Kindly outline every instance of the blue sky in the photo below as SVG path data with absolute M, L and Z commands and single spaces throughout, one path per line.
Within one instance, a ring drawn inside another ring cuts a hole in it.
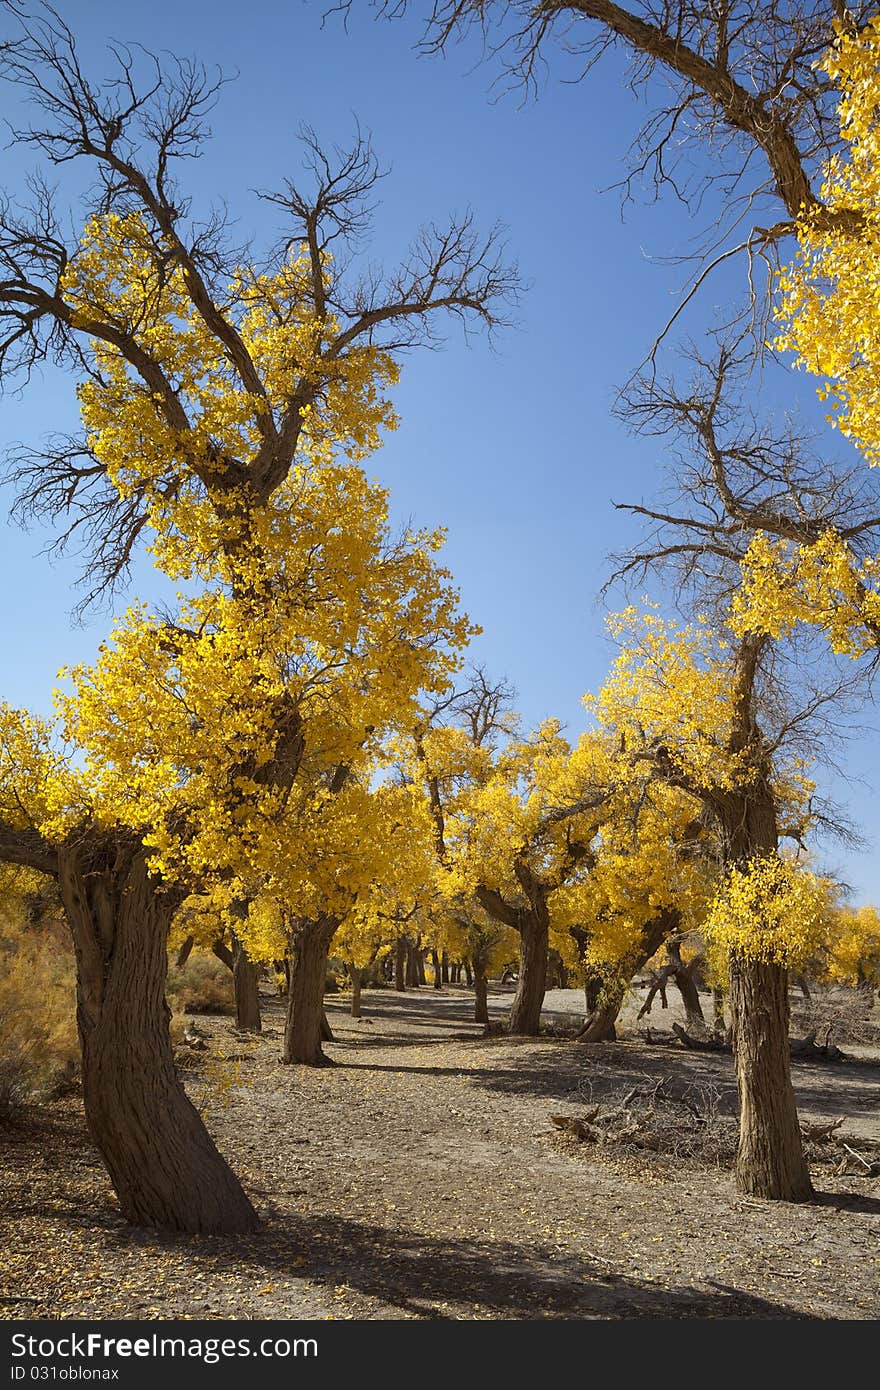
M 408 356 L 396 398 L 402 426 L 376 457 L 373 472 L 391 488 L 395 515 L 450 530 L 445 558 L 460 585 L 464 607 L 485 628 L 473 655 L 514 683 L 527 724 L 557 714 L 575 731 L 581 726 L 580 695 L 601 681 L 609 656 L 597 594 L 608 572 L 607 554 L 635 538 L 632 525 L 611 503 L 656 496 L 663 456 L 657 441 L 633 440 L 609 414 L 615 390 L 635 367 L 674 306 L 685 272 L 662 262 L 670 252 L 684 252 L 702 225 L 675 203 L 631 205 L 622 220 L 618 193 L 602 191 L 621 178 L 623 155 L 645 112 L 623 83 L 623 59 L 611 56 L 581 85 L 547 80 L 537 101 L 489 97 L 490 76 L 475 46 L 453 49 L 444 60 L 417 57 L 417 23 L 376 23 L 365 0 L 356 0 L 348 32 L 332 17 L 322 25 L 323 0 L 176 0 L 58 1 L 96 72 L 104 71 L 103 46 L 110 36 L 200 57 L 239 74 L 211 119 L 215 137 L 202 159 L 184 172 L 197 202 L 225 197 L 243 232 L 272 235 L 278 224 L 252 191 L 275 186 L 300 167 L 296 128 L 308 121 L 325 143 L 348 141 L 358 119 L 390 173 L 382 184 L 370 259 L 394 264 L 420 223 L 472 205 L 481 224 L 506 223 L 510 249 L 529 285 L 513 330 L 502 333 L 492 350 L 475 338 L 468 346 L 455 328 L 445 347 Z M 47 710 L 58 666 L 91 655 L 111 621 L 107 611 L 94 613 L 84 628 L 70 624 L 76 562 L 50 563 L 39 551 L 47 537 L 6 526 L 1 554 L 5 664 L 1 694 L 11 702 Z M 875 791 L 880 785 L 879 743 L 873 730 L 852 741 L 845 761 L 862 781 L 834 786 L 871 842 L 865 854 L 829 854 L 863 896 L 880 900 Z M 76 425 L 71 383 L 52 372 L 0 406 L 0 443 L 38 439 L 46 430 Z M 742 268 L 731 266 L 711 279 L 686 325 L 695 332 L 742 287 Z M 14 189 L 32 162 L 30 152 L 12 149 L 4 158 L 3 183 Z M 157 588 L 147 562 L 138 565 L 131 593 L 149 598 Z M 793 385 L 808 414 L 815 411 L 810 383 Z

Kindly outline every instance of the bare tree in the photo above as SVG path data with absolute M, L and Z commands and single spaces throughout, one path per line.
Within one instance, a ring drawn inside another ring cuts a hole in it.
M 626 202 L 645 187 L 655 199 L 667 191 L 682 202 L 698 228 L 704 200 L 711 205 L 690 253 L 675 259 L 693 264 L 678 307 L 656 340 L 651 354 L 714 267 L 731 257 L 745 255 L 749 264 L 749 315 L 759 349 L 777 243 L 794 231 L 796 219 L 806 210 L 818 223 L 853 231 L 862 222 L 858 210 L 825 210 L 820 192 L 820 166 L 840 145 L 835 92 L 817 62 L 836 39 L 835 23 L 856 32 L 878 13 L 877 4 L 813 0 L 649 0 L 626 8 L 610 0 L 430 0 L 422 7 L 409 0 L 373 0 L 378 13 L 392 19 L 412 10 L 425 19 L 421 52 L 438 55 L 475 33 L 482 41 L 484 56 L 496 67 L 496 83 L 535 95 L 546 72 L 564 73 L 569 81 L 587 81 L 596 64 L 617 51 L 628 60 L 628 84 L 648 105 L 648 114 L 632 142 L 620 187 Z M 352 0 L 339 0 L 329 10 L 348 16 Z

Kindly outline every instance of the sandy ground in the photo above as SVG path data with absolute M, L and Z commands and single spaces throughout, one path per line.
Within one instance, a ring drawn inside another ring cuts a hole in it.
M 327 1049 L 337 1066 L 318 1070 L 281 1066 L 282 1002 L 266 998 L 265 1030 L 257 1039 L 238 1033 L 225 1017 L 197 1020 L 209 1048 L 180 1059 L 189 1091 L 260 1210 L 264 1230 L 249 1240 L 167 1237 L 127 1228 L 119 1218 L 103 1168 L 87 1137 L 77 1097 L 54 1103 L 0 1138 L 0 1170 L 6 1197 L 1 1236 L 0 1317 L 416 1318 L 479 1319 L 732 1317 L 871 1318 L 880 1312 L 880 1181 L 841 1174 L 821 1151 L 813 1172 L 820 1199 L 804 1207 L 737 1198 L 728 1168 L 679 1154 L 624 1152 L 579 1143 L 551 1125 L 550 1114 L 578 1116 L 601 1098 L 664 1081 L 703 1105 L 708 1097 L 728 1127 L 736 1099 L 729 1056 L 685 1052 L 670 1041 L 650 1046 L 636 1038 L 593 1048 L 552 1036 L 531 1041 L 482 1036 L 469 1019 L 473 999 L 462 988 L 364 992 L 364 1019 L 349 1019 L 345 995 L 326 1000 L 336 1039 Z M 880 1056 L 862 1051 L 857 1061 L 833 1068 L 795 1065 L 795 1082 L 804 1118 L 847 1116 L 846 1132 L 880 1139 Z M 580 1012 L 578 991 L 552 991 L 547 998 L 548 1022 Z M 501 1017 L 510 995 L 494 992 L 492 1011 Z M 664 1029 L 676 1014 L 671 1009 L 648 1020 Z

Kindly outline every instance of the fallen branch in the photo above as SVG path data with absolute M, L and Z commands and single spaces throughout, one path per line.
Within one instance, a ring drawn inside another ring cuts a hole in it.
M 725 1041 L 721 1041 L 710 1036 L 703 1038 L 698 1038 L 688 1032 L 679 1024 L 675 1023 L 672 1027 L 674 1033 L 682 1043 L 685 1048 L 692 1050 L 727 1053 L 731 1051 L 731 1045 Z
M 842 1116 L 830 1122 L 814 1122 L 802 1121 L 800 1125 L 801 1133 L 804 1139 L 812 1141 L 829 1141 L 833 1139 L 841 1142 L 835 1132 L 845 1123 L 846 1116 Z

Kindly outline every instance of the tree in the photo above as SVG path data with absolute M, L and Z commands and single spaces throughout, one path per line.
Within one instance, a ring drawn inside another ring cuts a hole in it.
M 812 785 L 799 758 L 779 764 L 780 741 L 770 740 L 759 723 L 761 666 L 768 656 L 768 639 L 753 633 L 728 648 L 704 629 L 671 627 L 656 616 L 628 612 L 618 627 L 624 647 L 598 702 L 599 717 L 618 732 L 634 765 L 643 764 L 647 776 L 689 794 L 716 834 L 722 882 L 709 907 L 705 931 L 718 942 L 727 959 L 740 1110 L 736 1179 L 740 1191 L 787 1200 L 806 1200 L 813 1193 L 803 1152 L 789 1068 L 787 966 L 806 957 L 821 932 L 824 888 L 805 869 L 780 858 L 779 847 L 783 833 L 801 840 L 810 824 Z
M 699 287 L 711 267 L 738 250 L 764 255 L 772 268 L 775 245 L 804 226 L 815 246 L 856 247 L 865 221 L 864 208 L 845 180 L 820 186 L 821 164 L 841 151 L 841 129 L 828 66 L 817 61 L 839 37 L 844 54 L 854 53 L 863 27 L 870 37 L 875 7 L 732 4 L 713 6 L 647 4 L 631 11 L 601 0 L 565 0 L 539 5 L 513 0 L 439 0 L 430 10 L 426 43 L 439 50 L 473 25 L 482 25 L 509 72 L 531 81 L 554 36 L 563 30 L 584 71 L 613 44 L 619 42 L 634 56 L 633 85 L 650 92 L 655 73 L 672 79 L 673 101 L 653 113 L 637 138 L 631 174 L 650 173 L 657 191 L 669 186 L 690 202 L 714 186 L 720 197 L 719 219 L 706 238 L 690 292 Z M 708 570 L 735 597 L 743 553 L 754 538 L 733 620 L 737 648 L 729 688 L 739 691 L 739 752 L 751 763 L 761 795 L 719 798 L 711 814 L 725 855 L 766 849 L 772 859 L 778 837 L 758 719 L 771 647 L 765 636 L 786 636 L 800 622 L 815 621 L 829 628 L 835 650 L 859 652 L 876 645 L 874 559 L 853 563 L 875 528 L 877 512 L 837 469 L 822 479 L 822 465 L 805 469 L 797 443 L 753 436 L 742 450 L 717 447 L 722 393 L 709 388 L 690 397 L 676 391 L 660 411 L 656 394 L 643 401 L 648 417 L 664 417 L 663 431 L 694 426 L 715 492 L 713 512 L 639 507 L 656 529 L 658 543 L 631 557 L 630 573 L 675 558 L 693 578 Z M 765 1012 L 774 1019 L 770 1071 L 785 1097 L 785 1119 L 773 1134 L 772 1095 L 752 1095 L 743 1113 L 750 1128 L 761 1109 L 771 1126 L 752 1152 L 742 1143 L 737 1180 L 770 1196 L 809 1191 L 787 1074 L 784 1020 L 787 1009 L 777 962 L 768 972 L 734 962 L 734 1007 L 753 1029 Z M 732 231 L 754 215 L 768 193 L 782 204 L 785 220 L 754 228 L 734 246 Z M 713 154 L 690 187 L 678 182 L 677 152 L 686 159 L 695 138 Z M 806 695 L 799 711 L 787 721 L 790 734 L 834 700 L 829 690 Z M 762 1068 L 740 1073 L 741 1091 L 761 1084 Z M 737 848 L 736 826 L 728 814 L 738 801 L 746 838 Z M 873 57 L 862 62 L 870 77 L 862 115 L 872 110 Z M 753 156 L 760 153 L 771 176 L 752 179 Z M 820 523 L 830 517 L 842 519 L 847 537 Z M 771 1149 L 777 1140 L 784 1172 L 775 1172 Z M 757 485 L 756 492 L 735 485 L 751 472 Z M 743 1034 L 740 1054 L 748 1071 L 750 1047 Z M 806 294 L 821 315 L 821 302 L 807 283 Z M 871 140 L 864 144 L 866 166 L 874 160 Z M 722 591 L 715 588 L 713 599 L 723 613 Z M 845 360 L 853 341 L 839 343 Z M 381 6 L 392 15 L 406 6 Z
M 284 238 L 267 261 L 231 246 L 219 218 L 199 221 L 173 175 L 177 162 L 197 151 L 220 83 L 195 64 L 115 47 L 116 74 L 100 85 L 85 76 L 71 31 L 47 5 L 33 14 L 6 3 L 13 34 L 0 50 L 0 70 L 39 110 L 39 125 L 16 133 L 50 164 L 85 163 L 94 177 L 80 245 L 67 245 L 45 179 L 32 180 L 30 201 L 5 200 L 0 218 L 0 369 L 6 383 L 52 356 L 76 376 L 85 434 L 16 458 L 22 509 L 66 522 L 60 542 L 85 541 L 89 597 L 123 580 L 134 546 L 148 537 L 157 564 L 192 593 L 172 616 L 131 609 L 91 671 L 79 671 L 61 714 L 65 733 L 86 759 L 80 776 L 58 756 L 49 728 L 7 709 L 0 786 L 0 857 L 56 875 L 77 951 L 86 1115 L 128 1220 L 199 1232 L 252 1229 L 255 1214 L 176 1080 L 168 1035 L 164 987 L 168 927 L 182 899 L 208 879 L 233 903 L 288 849 L 295 804 L 307 808 L 329 765 L 364 762 L 402 694 L 405 705 L 423 683 L 442 689 L 468 627 L 433 556 L 438 538 L 388 535 L 385 494 L 367 483 L 358 464 L 393 418 L 383 390 L 396 376 L 395 351 L 436 336 L 438 315 L 494 325 L 517 280 L 498 255 L 496 234 L 480 239 L 470 218 L 422 232 L 401 267 L 385 279 L 347 275 L 328 256 L 366 231 L 368 198 L 379 172 L 366 140 L 330 159 L 306 133 L 312 192 L 290 183 L 271 198 L 288 219 Z
M 554 911 L 574 941 L 585 989 L 586 1017 L 580 1035 L 585 1042 L 610 1041 L 616 1037 L 616 1022 L 631 981 L 657 952 L 678 933 L 697 928 L 702 922 L 712 875 L 707 863 L 704 828 L 695 817 L 693 804 L 676 789 L 653 787 L 649 794 L 623 758 L 619 759 L 615 774 L 618 789 L 613 803 L 613 813 L 602 825 L 600 840 L 589 875 L 557 893 Z
M 520 940 L 520 972 L 509 1021 L 510 1032 L 533 1036 L 539 1032 L 550 945 L 549 896 L 590 860 L 591 844 L 600 823 L 605 792 L 590 784 L 592 748 L 585 739 L 573 751 L 561 735 L 557 721 L 548 721 L 529 740 L 512 737 L 517 722 L 509 709 L 510 693 L 504 682 L 494 687 L 478 669 L 467 687 L 436 705 L 414 729 L 410 742 L 402 748 L 402 775 L 422 788 L 433 823 L 439 887 L 452 918 L 470 921 L 474 905 L 496 924 L 516 932 Z
M 621 187 L 627 201 L 643 183 L 656 198 L 669 191 L 696 217 L 705 202 L 718 205 L 718 217 L 707 216 L 686 303 L 716 264 L 738 253 L 765 260 L 769 278 L 778 244 L 793 233 L 803 210 L 808 210 L 815 226 L 852 231 L 860 225 L 859 207 L 827 198 L 820 184 L 819 167 L 840 148 L 841 136 L 834 96 L 819 60 L 841 33 L 860 34 L 878 12 L 875 3 L 825 4 L 815 0 L 730 0 L 710 5 L 653 0 L 627 7 L 608 0 L 433 0 L 426 10 L 421 51 L 438 55 L 475 32 L 498 69 L 500 82 L 536 94 L 544 71 L 564 71 L 569 81 L 588 82 L 593 67 L 611 53 L 622 52 L 629 61 L 628 84 L 650 109 L 632 144 Z M 416 7 L 404 0 L 373 0 L 378 13 L 393 19 Z M 339 0 L 330 8 L 347 14 L 352 0 Z M 697 163 L 691 156 L 696 149 L 706 157 Z M 777 221 L 774 203 L 784 214 Z
M 174 920 L 169 945 L 171 949 L 177 948 L 177 968 L 183 968 L 194 946 L 208 950 L 228 968 L 232 975 L 237 1027 L 244 1031 L 261 1032 L 261 1016 L 259 994 L 259 968 L 248 956 L 240 937 L 232 927 L 227 928 L 212 906 L 210 898 L 205 895 L 191 895 L 182 905 Z

